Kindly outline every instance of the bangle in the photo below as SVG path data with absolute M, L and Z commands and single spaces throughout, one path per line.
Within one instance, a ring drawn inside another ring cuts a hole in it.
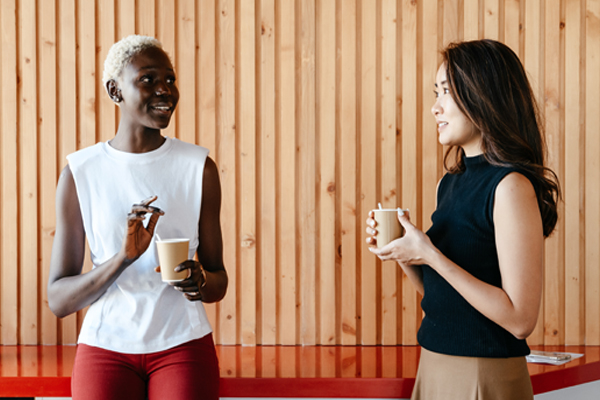
M 201 286 L 199 287 L 201 288 L 205 287 L 207 283 L 207 277 L 206 272 L 202 266 L 201 267 L 201 273 L 203 277 L 203 281 L 204 280 Z

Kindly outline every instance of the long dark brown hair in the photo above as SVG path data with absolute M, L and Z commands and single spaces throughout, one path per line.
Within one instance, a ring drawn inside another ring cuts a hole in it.
M 525 71 L 518 57 L 508 46 L 493 40 L 478 40 L 451 44 L 441 52 L 446 68 L 446 75 L 452 96 L 459 108 L 472 122 L 481 133 L 483 154 L 490 164 L 515 167 L 524 172 L 533 183 L 542 217 L 544 237 L 549 236 L 554 229 L 558 220 L 557 203 L 561 196 L 557 175 L 545 165 L 546 144 L 544 138 L 543 125 L 539 115 L 539 110 Z M 452 146 L 445 153 L 444 164 L 449 173 L 459 173 L 465 170 L 463 150 Z M 449 167 L 450 154 L 455 154 L 454 164 Z

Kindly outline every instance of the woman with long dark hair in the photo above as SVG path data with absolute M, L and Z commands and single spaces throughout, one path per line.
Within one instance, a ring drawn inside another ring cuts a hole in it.
M 523 66 L 514 52 L 504 44 L 490 39 L 450 44 L 442 53 L 443 61 L 436 75 L 435 90 L 436 98 L 432 111 L 437 123 L 440 144 L 448 146 L 444 159 L 447 172 L 438 184 L 436 209 L 432 216 L 432 225 L 426 234 L 412 225 L 407 214 L 399 211 L 399 219 L 405 230 L 405 235 L 380 249 L 369 247 L 380 259 L 397 261 L 416 288 L 423 295 L 422 306 L 425 315 L 418 333 L 418 340 L 422 348 L 418 373 L 412 399 L 450 399 L 533 399 L 533 394 L 525 358 L 529 351 L 526 339 L 535 328 L 541 300 L 543 273 L 543 240 L 555 229 L 560 191 L 557 176 L 545 166 L 545 142 L 537 106 Z M 368 244 L 376 245 L 377 224 L 370 213 L 367 223 Z

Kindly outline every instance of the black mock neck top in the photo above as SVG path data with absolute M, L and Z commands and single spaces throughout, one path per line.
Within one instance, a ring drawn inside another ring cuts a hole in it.
M 456 174 L 446 174 L 439 184 L 436 210 L 432 215 L 432 226 L 427 232 L 434 245 L 448 258 L 478 279 L 501 288 L 501 278 L 494 231 L 493 210 L 496 187 L 505 176 L 518 169 L 490 165 L 482 155 L 465 159 L 466 171 Z M 468 303 L 463 297 L 432 268 L 425 265 L 423 271 L 424 297 L 421 304 L 425 315 L 418 333 L 419 344 L 428 350 L 449 355 L 479 357 L 509 357 L 529 355 L 529 349 L 525 340 L 519 340 L 506 330 L 483 315 Z

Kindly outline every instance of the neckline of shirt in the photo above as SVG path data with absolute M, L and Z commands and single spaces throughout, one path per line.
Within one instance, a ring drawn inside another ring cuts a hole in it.
M 169 152 L 173 145 L 174 138 L 165 137 L 164 143 L 156 149 L 148 152 L 140 153 L 134 153 L 118 150 L 112 147 L 107 141 L 101 143 L 103 151 L 110 157 L 120 162 L 133 163 L 145 163 L 154 161 L 162 157 Z
M 469 157 L 463 157 L 463 161 L 466 168 L 473 167 L 487 162 L 484 155 L 480 153 L 480 155 Z

